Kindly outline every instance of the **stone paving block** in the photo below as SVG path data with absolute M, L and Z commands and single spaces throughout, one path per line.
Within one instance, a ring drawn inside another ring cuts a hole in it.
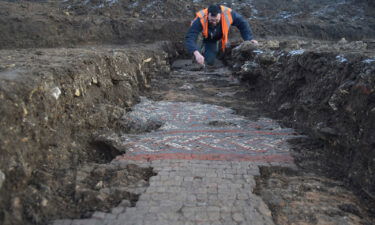
M 108 213 L 107 215 L 106 213 L 106 216 L 104 220 L 113 220 L 117 218 L 117 215 L 116 214 L 112 214 Z
M 184 221 L 179 221 L 181 224 L 186 225 L 196 225 L 196 223 L 192 221 L 182 220 Z
M 224 214 L 229 213 L 229 215 L 232 211 L 232 205 L 222 205 L 220 208 L 221 215 L 222 214 Z
M 221 202 L 218 198 L 210 197 L 209 196 L 208 202 L 208 206 L 217 206 L 221 204 Z
M 217 212 L 213 211 L 209 211 L 207 212 L 208 218 L 210 221 L 216 221 L 220 220 L 220 211 L 215 211 Z
M 124 212 L 125 210 L 125 208 L 120 206 L 121 207 L 116 207 L 111 209 L 111 213 L 114 214 L 120 214 Z
M 207 212 L 220 212 L 220 205 L 216 205 L 218 206 L 210 206 L 206 208 Z
M 224 178 L 230 179 L 234 179 L 234 175 L 229 173 L 223 173 L 221 176 Z
M 92 219 L 81 219 L 77 220 L 73 220 L 71 224 L 72 225 L 103 225 L 103 221 L 102 220 Z
M 196 225 L 211 225 L 211 223 L 207 221 L 198 221 L 197 220 Z
M 150 184 L 156 181 L 159 181 L 160 180 L 160 176 L 152 176 L 151 178 L 150 176 L 149 182 Z
M 157 220 L 147 220 L 143 222 L 143 225 L 166 225 L 173 224 L 173 223 L 169 221 Z
M 208 215 L 207 212 L 202 210 L 203 211 L 200 211 L 196 212 L 195 216 L 195 220 L 201 222 L 205 221 L 209 221 Z
M 235 200 L 236 198 L 236 192 L 223 192 L 225 193 L 221 193 L 219 196 L 220 199 L 227 200 Z
M 183 176 L 183 181 L 189 182 L 193 181 L 193 177 L 191 176 L 185 176 L 184 178 Z
M 181 211 L 184 217 L 188 219 L 191 218 L 193 218 L 196 213 L 199 210 L 195 207 L 186 207 L 186 206 L 182 208 Z
M 144 221 L 155 221 L 157 217 L 157 210 L 153 210 L 155 209 L 148 211 L 144 216 L 144 218 L 143 216 Z
M 71 225 L 72 221 L 72 220 L 67 219 L 65 220 L 57 220 L 53 221 L 52 225 Z
M 137 209 L 134 207 L 130 208 L 127 208 L 126 213 L 127 214 L 134 214 L 135 213 Z
M 149 210 L 152 206 L 151 205 L 146 203 L 143 203 L 138 205 L 137 203 L 136 207 L 137 211 L 141 212 L 139 211 L 141 211 L 145 212 Z M 123 211 L 126 212 L 126 211 L 127 210 Z
M 166 192 L 175 193 L 181 193 L 183 189 L 181 187 L 177 186 L 170 186 L 172 187 L 168 187 L 166 191 Z
M 166 201 L 162 201 L 159 207 L 163 210 L 160 211 L 174 211 L 181 208 L 184 205 L 183 202 L 179 201 L 164 200 Z
M 235 199 L 240 200 L 245 200 L 249 199 L 249 195 L 245 192 L 246 193 L 241 192 L 243 193 L 238 193 L 237 196 L 237 198 Z
M 218 193 L 218 188 L 216 187 L 211 187 L 207 188 L 207 193 L 210 194 L 214 194 Z
M 161 179 L 157 179 L 159 180 L 154 180 L 150 182 L 149 187 L 149 188 L 152 187 L 157 187 L 165 185 L 164 184 L 163 180 L 162 182 Z
M 96 211 L 92 216 L 92 218 L 99 219 L 105 219 L 107 215 L 107 213 L 98 211 Z
M 159 206 L 161 204 L 161 200 L 156 200 L 158 201 L 152 200 L 151 200 L 147 202 L 150 207 L 153 206 Z
M 238 223 L 233 221 L 225 221 L 224 224 L 227 225 L 238 225 Z M 253 225 L 252 223 L 251 225 Z
M 223 224 L 219 221 L 215 221 L 210 224 L 212 225 L 225 225 Z
M 177 214 L 170 211 L 162 211 L 157 214 L 159 219 L 169 221 L 177 222 L 179 217 L 179 215 L 177 215 Z
M 120 223 L 122 221 L 130 221 L 130 216 L 126 213 L 121 213 L 123 214 L 119 214 L 116 221 L 117 221 L 116 224 L 116 225 Z
M 243 215 L 244 214 L 239 213 L 235 212 L 237 213 L 233 213 L 232 217 L 235 222 L 239 223 L 244 221 L 245 219 Z
M 228 211 L 221 211 L 220 213 L 221 221 L 224 221 L 224 225 L 225 224 L 228 222 L 232 221 L 232 215 L 230 211 L 226 212 Z

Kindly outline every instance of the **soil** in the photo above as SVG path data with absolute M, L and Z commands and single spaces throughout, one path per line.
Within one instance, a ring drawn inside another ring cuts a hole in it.
M 143 132 L 157 128 L 158 124 L 143 128 L 119 119 L 138 102 L 141 93 L 155 100 L 197 101 L 226 106 L 251 119 L 266 115 L 276 118 L 286 126 L 293 127 L 306 134 L 310 138 L 294 140 L 296 162 L 301 171 L 290 171 L 283 168 L 263 168 L 257 191 L 274 211 L 274 221 L 280 224 L 305 223 L 309 224 L 328 223 L 338 214 L 349 213 L 350 224 L 371 223 L 372 208 L 363 206 L 362 200 L 370 206 L 375 200 L 374 106 L 375 42 L 375 3 L 370 0 L 283 0 L 279 1 L 261 0 L 226 1 L 226 5 L 241 13 L 250 23 L 254 34 L 261 44 L 255 47 L 247 43 L 239 45 L 239 33 L 235 28 L 231 34 L 231 47 L 226 53 L 224 62 L 230 68 L 218 70 L 229 79 L 210 84 L 202 80 L 195 88 L 186 80 L 176 75 L 180 69 L 201 71 L 197 66 L 186 61 L 180 61 L 172 65 L 175 71 L 169 78 L 171 59 L 188 56 L 183 47 L 184 35 L 196 11 L 216 1 L 93 0 L 89 1 L 10 0 L 0 2 L 0 125 L 0 224 L 46 224 L 50 219 L 86 217 L 98 209 L 104 211 L 120 203 L 113 198 L 113 192 L 128 200 L 123 202 L 124 207 L 131 206 L 138 198 L 134 186 L 147 187 L 148 178 L 153 175 L 152 168 L 140 168 L 131 165 L 125 168 L 109 168 L 106 163 L 126 151 L 106 137 L 122 133 Z M 343 202 L 320 214 L 315 211 L 298 211 L 301 199 L 309 198 L 314 206 L 321 208 L 330 202 L 329 196 Z M 361 200 L 354 197 L 342 198 L 353 195 L 343 186 L 352 188 Z M 204 71 L 211 76 L 215 76 L 216 71 Z M 116 188 L 120 184 L 128 188 L 123 190 Z M 235 78 L 239 79 L 244 85 L 239 86 Z M 286 201 L 291 208 L 285 208 Z
M 15 48 L 56 47 L 60 46 L 69 47 L 90 44 L 122 44 L 170 40 L 181 43 L 183 39 L 188 26 L 198 10 L 217 1 L 209 0 L 169 1 L 151 0 L 140 1 L 136 0 L 117 0 L 113 1 L 103 0 L 80 1 L 74 0 L 58 1 L 38 0 L 30 1 L 14 0 L 12 1 L 0 1 L 0 29 L 2 33 L 0 37 L 0 48 Z M 344 37 L 348 40 L 372 39 L 375 35 L 374 3 L 369 0 L 322 0 L 318 1 L 308 0 L 280 0 L 276 2 L 268 0 L 249 0 L 237 1 L 231 0 L 226 2 L 227 5 L 240 13 L 249 20 L 256 38 L 263 38 L 289 36 L 307 37 L 324 40 L 338 40 Z M 232 32 L 232 39 L 239 36 L 239 32 Z
M 374 141 L 372 134 L 374 115 L 373 89 L 374 81 L 372 76 L 375 72 L 372 62 L 375 56 L 372 48 L 362 41 L 352 42 L 342 40 L 336 43 L 327 44 L 304 41 L 286 41 L 278 43 L 279 47 L 284 44 L 285 50 L 276 49 L 274 41 L 266 41 L 254 51 L 254 46 L 243 44 L 233 49 L 229 62 L 237 70 L 236 74 L 244 81 L 248 83 L 251 90 L 251 94 L 268 103 L 265 107 L 286 124 L 299 129 L 313 137 L 321 140 L 326 149 L 319 161 L 330 166 L 331 175 L 347 179 L 372 199 L 373 193 L 374 175 L 371 168 L 373 164 L 374 155 L 373 151 Z M 268 47 L 272 45 L 273 51 Z
M 0 203 L 2 224 L 45 224 L 49 219 L 61 215 L 60 210 L 64 208 L 67 215 L 80 215 L 81 210 L 70 206 L 76 204 L 80 205 L 81 197 L 77 198 L 77 193 L 82 192 L 79 179 L 80 168 L 88 163 L 106 163 L 122 152 L 109 146 L 108 142 L 100 139 L 101 134 L 114 130 L 126 130 L 117 120 L 138 101 L 140 93 L 148 89 L 151 77 L 169 72 L 167 53 L 164 49 L 168 49 L 168 43 L 156 43 L 151 45 L 101 47 L 42 49 L 1 50 L 0 93 L 1 104 L 0 108 L 1 116 L 0 123 L 2 128 L 0 136 L 1 142 L 0 150 L 2 156 L 0 160 L 1 170 L 5 175 L 0 194 L 1 199 Z M 146 178 L 142 174 L 151 174 L 143 169 L 127 169 L 122 169 L 136 178 L 123 181 L 132 184 Z M 98 202 L 95 191 L 87 198 L 81 205 L 99 207 L 87 201 Z M 135 197 L 131 194 L 121 194 L 133 201 Z M 102 199 L 102 204 L 107 205 L 106 201 Z

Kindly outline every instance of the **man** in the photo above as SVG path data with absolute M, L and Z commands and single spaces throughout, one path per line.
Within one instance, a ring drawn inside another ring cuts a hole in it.
M 185 44 L 189 52 L 193 54 L 197 62 L 202 65 L 206 63 L 209 65 L 213 65 L 219 50 L 218 41 L 221 40 L 220 47 L 224 53 L 225 49 L 228 40 L 228 35 L 231 24 L 232 25 L 236 26 L 240 31 L 242 38 L 246 41 L 250 41 L 255 44 L 259 43 L 253 39 L 251 30 L 248 22 L 239 14 L 233 11 L 229 8 L 221 5 L 212 5 L 207 8 L 197 12 L 196 17 L 192 22 L 191 26 L 188 31 L 185 38 Z M 200 48 L 197 46 L 196 41 L 198 36 L 202 31 L 204 51 L 203 56 L 200 52 Z

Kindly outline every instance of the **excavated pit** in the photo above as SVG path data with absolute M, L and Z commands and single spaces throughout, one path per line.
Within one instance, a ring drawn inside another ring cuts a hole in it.
M 108 210 L 114 207 L 118 212 L 134 205 L 147 186 L 149 177 L 155 175 L 151 168 L 143 168 L 133 165 L 120 168 L 108 163 L 116 156 L 127 153 L 120 134 L 138 134 L 156 130 L 163 124 L 153 120 L 141 121 L 130 114 L 132 104 L 136 104 L 141 93 L 155 100 L 198 102 L 220 105 L 234 109 L 236 113 L 255 120 L 265 115 L 272 116 L 310 136 L 310 138 L 289 141 L 295 146 L 294 158 L 301 171 L 293 171 L 287 168 L 273 167 L 264 167 L 255 190 L 265 201 L 273 211 L 274 219 L 279 225 L 302 221 L 311 224 L 335 220 L 335 215 L 342 217 L 348 214 L 351 223 L 371 224 L 373 212 L 343 186 L 356 187 L 364 184 L 371 188 L 372 176 L 365 170 L 356 170 L 366 177 L 353 177 L 340 163 L 330 158 L 335 149 L 332 144 L 347 138 L 327 132 L 318 131 L 308 123 L 316 124 L 316 118 L 330 118 L 327 110 L 320 116 L 318 110 L 310 120 L 301 120 L 287 116 L 295 116 L 300 103 L 293 98 L 306 95 L 290 94 L 291 89 L 283 86 L 288 85 L 311 92 L 314 80 L 305 88 L 306 81 L 296 78 L 296 85 L 288 81 L 301 72 L 304 60 L 310 63 L 325 61 L 330 67 L 341 66 L 343 62 L 333 52 L 323 53 L 312 50 L 293 50 L 277 46 L 278 41 L 263 41 L 260 46 L 242 44 L 234 47 L 224 59 L 235 72 L 224 68 L 202 73 L 214 78 L 209 81 L 203 77 L 197 77 L 197 83 L 192 83 L 189 77 L 180 77 L 186 68 L 199 76 L 199 68 L 188 60 L 173 63 L 174 75 L 168 75 L 170 71 L 168 61 L 174 52 L 168 43 L 140 46 L 126 48 L 96 49 L 94 53 L 90 48 L 76 49 L 35 50 L 30 53 L 3 50 L 4 60 L 13 61 L 17 58 L 15 65 L 2 70 L 2 97 L 7 104 L 1 109 L 20 121 L 19 127 L 11 127 L 14 122 L 3 118 L 2 124 L 10 129 L 2 134 L 3 146 L 2 150 L 10 159 L 17 160 L 15 164 L 8 160 L 2 162 L 6 176 L 2 189 L 11 195 L 2 195 L 2 205 L 12 205 L 9 211 L 3 206 L 2 220 L 4 224 L 44 224 L 51 220 L 65 218 L 105 217 Z M 345 45 L 353 63 L 352 68 L 372 74 L 373 65 L 371 53 L 357 53 L 350 49 L 352 45 L 368 49 L 364 43 L 337 43 L 337 46 Z M 342 204 L 330 206 L 328 210 L 321 210 L 319 215 L 311 208 L 324 203 L 329 196 L 337 197 L 326 201 L 342 201 L 337 196 L 352 196 Z M 308 204 L 302 201 L 309 193 L 305 185 L 327 187 L 327 191 L 316 190 L 313 194 L 314 198 L 321 199 Z M 338 113 L 329 102 L 340 82 L 329 85 L 331 96 L 321 98 L 334 113 Z M 343 107 L 343 102 L 351 102 L 343 97 L 350 96 L 350 88 L 334 104 Z M 300 212 L 294 208 L 295 203 L 306 208 L 306 213 L 299 217 Z M 210 121 L 207 126 L 228 126 L 218 121 Z M 341 148 L 353 148 L 349 142 L 341 142 Z M 359 157 L 351 161 L 352 165 L 363 164 Z M 347 127 L 337 123 L 349 135 L 354 133 Z M 70 136 L 56 136 L 56 129 Z M 310 44 L 305 41 L 294 41 L 291 43 L 303 43 L 305 47 Z M 12 97 L 17 101 L 16 105 L 6 100 Z M 343 187 L 332 192 L 329 186 Z M 37 65 L 46 65 L 35 67 L 33 63 L 36 57 L 39 61 Z M 372 95 L 372 89 L 359 94 Z M 61 50 L 68 57 L 61 61 Z M 10 151 L 9 145 L 20 150 L 15 152 Z M 310 68 L 308 76 L 317 77 Z M 244 83 L 240 89 L 236 77 Z M 329 78 L 340 75 L 331 71 Z M 26 81 L 34 85 L 21 87 Z M 55 142 L 46 145 L 45 139 Z M 10 95 L 20 88 L 18 95 Z M 263 102 L 268 102 L 270 107 L 264 107 Z M 362 75 L 359 83 L 368 77 Z M 370 139 L 364 139 L 363 144 L 369 143 Z M 55 132 L 45 132 L 46 127 Z M 371 131 L 371 124 L 364 132 Z M 324 178 L 328 175 L 339 179 Z M 285 211 L 285 205 L 293 205 Z M 44 152 L 45 146 L 49 149 L 48 153 Z M 38 78 L 43 71 L 43 79 Z M 40 113 L 40 108 L 44 108 L 44 113 Z M 355 185 L 349 186 L 348 180 Z M 66 207 L 65 213 L 59 212 Z M 13 137 L 22 137 L 19 141 Z M 280 182 L 285 182 L 280 189 Z M 276 204 L 273 199 L 280 199 Z M 357 87 L 355 83 L 349 87 Z M 40 156 L 35 158 L 27 155 Z M 283 45 L 289 46 L 289 41 Z M 61 109 L 66 114 L 60 114 Z M 344 158 L 349 156 L 339 155 Z
M 162 125 L 155 121 L 145 124 L 124 116 L 139 99 L 140 94 L 156 100 L 202 101 L 231 108 L 252 120 L 265 115 L 270 116 L 308 136 L 290 141 L 294 148 L 293 156 L 300 171 L 277 167 L 262 167 L 256 191 L 273 211 L 273 218 L 278 224 L 330 222 L 360 224 L 373 224 L 375 187 L 374 118 L 375 55 L 374 2 L 369 0 L 293 1 L 293 7 L 286 1 L 228 1 L 228 5 L 245 16 L 251 24 L 261 46 L 233 43 L 225 58 L 226 64 L 234 71 L 233 75 L 245 85 L 241 90 L 231 90 L 230 84 L 238 85 L 233 78 L 215 82 L 206 87 L 204 77 L 197 86 L 202 92 L 189 93 L 189 81 L 176 77 L 165 77 L 170 73 L 169 62 L 177 53 L 184 53 L 181 41 L 195 12 L 214 1 L 111 1 L 1 1 L 0 14 L 1 25 L 0 48 L 13 50 L 0 50 L 0 155 L 0 224 L 45 224 L 57 218 L 87 218 L 95 211 L 103 211 L 95 217 L 105 217 L 108 210 L 114 207 L 119 212 L 133 206 L 148 184 L 149 177 L 155 175 L 151 168 L 143 168 L 132 165 L 114 167 L 107 164 L 116 156 L 126 152 L 126 148 L 118 144 L 119 134 L 128 133 L 135 134 L 156 130 Z M 328 210 L 313 211 L 314 205 L 323 209 L 328 197 L 344 203 L 329 205 Z M 160 40 L 171 40 L 178 43 L 140 44 L 154 42 Z M 111 44 L 120 43 L 128 46 L 95 46 L 104 43 Z M 348 187 L 362 199 L 357 199 L 344 187 Z M 229 125 L 213 121 L 210 126 Z M 56 49 L 34 49 L 38 47 L 60 47 Z M 167 90 L 167 83 L 179 91 Z M 347 216 L 349 221 L 332 220 Z M 241 103 L 231 100 L 230 96 L 241 99 Z M 220 95 L 220 101 L 207 95 Z M 233 32 L 232 40 L 238 39 L 238 33 Z M 122 203 L 114 195 L 125 199 Z M 306 193 L 311 201 L 306 203 Z M 72 48 L 84 44 L 89 46 Z

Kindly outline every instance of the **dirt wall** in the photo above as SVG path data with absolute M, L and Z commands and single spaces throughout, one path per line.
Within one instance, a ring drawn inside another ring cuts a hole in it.
M 169 72 L 168 53 L 168 43 L 157 43 L 159 44 L 123 48 L 119 47 L 103 47 L 72 49 L 44 49 L 9 51 L 5 50 L 0 51 L 0 99 L 2 103 L 0 107 L 0 123 L 1 127 L 0 138 L 0 169 L 6 178 L 1 180 L 2 184 L 0 198 L 0 224 L 22 224 L 22 220 L 41 222 L 33 213 L 33 209 L 48 209 L 50 204 L 59 194 L 69 196 L 69 193 L 56 193 L 57 189 L 65 185 L 71 185 L 62 180 L 66 173 L 74 173 L 77 167 L 84 162 L 101 162 L 112 159 L 114 153 L 104 145 L 91 146 L 96 137 L 97 132 L 124 131 L 122 126 L 116 123 L 126 110 L 138 101 L 140 92 L 148 89 L 151 77 L 162 75 Z M 42 193 L 39 198 L 30 198 L 30 193 Z M 56 210 L 60 207 L 50 207 Z
M 140 18 L 112 15 L 111 13 L 97 14 L 87 14 L 81 15 L 64 8 L 45 3 L 30 3 L 26 2 L 18 3 L 8 3 L 0 2 L 0 29 L 3 33 L 0 37 L 0 49 L 7 48 L 27 48 L 50 47 L 70 47 L 79 45 L 96 44 L 115 44 L 148 43 L 164 40 L 176 40 L 176 35 L 181 39 L 180 34 L 185 31 L 180 30 L 190 23 L 185 20 L 178 20 L 174 19 L 168 20 L 162 18 L 149 20 L 144 20 Z
M 266 102 L 268 109 L 290 126 L 294 126 L 319 139 L 326 143 L 326 150 L 320 159 L 322 166 L 328 166 L 333 174 L 351 181 L 370 197 L 375 195 L 375 154 L 374 150 L 375 110 L 375 78 L 375 56 L 364 42 L 348 42 L 343 40 L 337 43 L 314 43 L 291 41 L 282 42 L 272 41 L 264 42 L 259 49 L 249 44 L 244 43 L 232 50 L 232 58 L 230 62 L 240 78 L 249 84 L 252 94 Z
M 215 2 L 211 0 L 199 1 L 154 1 L 150 0 L 142 1 L 136 0 L 102 1 L 104 0 L 80 1 L 73 0 L 65 1 L 0 1 L 0 49 L 9 48 L 23 48 L 73 46 L 91 44 L 111 44 L 148 43 L 155 41 L 166 40 L 177 42 L 182 42 L 191 22 L 197 11 Z M 346 0 L 326 0 L 322 1 L 310 0 L 300 0 L 291 2 L 287 0 L 281 0 L 277 2 L 268 0 L 250 0 L 242 1 L 228 0 L 225 4 L 241 14 L 246 19 L 250 22 L 255 38 L 265 38 L 277 36 L 296 36 L 328 40 L 337 40 L 343 37 L 349 40 L 361 40 L 375 37 L 375 13 L 375 9 L 368 1 Z M 239 32 L 231 32 L 231 36 L 239 36 Z

